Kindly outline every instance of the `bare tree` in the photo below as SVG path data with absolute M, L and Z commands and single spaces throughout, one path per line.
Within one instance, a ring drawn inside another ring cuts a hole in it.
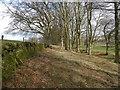
M 85 28 L 85 24 L 86 26 L 86 36 L 86 51 L 87 51 L 90 56 L 91 54 L 91 49 L 95 41 L 97 41 L 101 32 L 101 29 L 104 31 L 104 35 L 106 40 L 106 46 L 108 47 L 109 39 L 110 41 L 110 36 L 111 32 L 107 33 L 107 31 L 106 27 L 108 26 L 108 22 L 105 23 L 104 27 L 105 28 L 100 28 L 101 24 L 100 25 L 101 19 L 101 17 L 105 17 L 100 13 L 99 13 L 101 9 L 103 10 L 107 10 L 106 7 L 110 7 L 109 4 L 103 3 L 98 4 L 91 2 L 84 3 L 82 2 L 71 3 L 63 2 L 55 2 L 57 3 L 49 2 L 29 2 L 31 3 L 24 2 L 20 2 L 22 3 L 17 3 L 14 5 L 12 5 L 12 9 L 10 8 L 6 5 L 8 8 L 8 12 L 6 13 L 10 14 L 13 21 L 10 23 L 11 27 L 9 30 L 9 32 L 14 32 L 18 31 L 20 33 L 36 33 L 42 35 L 44 40 L 47 45 L 53 44 L 57 44 L 61 43 L 62 48 L 64 45 L 66 50 L 72 49 L 71 48 L 71 44 L 73 48 L 75 44 L 76 47 L 76 51 L 79 52 L 80 50 L 81 39 L 81 35 L 83 27 Z M 115 11 L 115 45 L 116 49 L 115 50 L 116 56 L 116 60 L 118 60 L 119 54 L 118 49 L 119 51 L 118 43 L 119 45 L 118 36 L 119 23 L 118 20 L 118 3 L 114 3 Z M 107 47 L 106 50 L 106 55 L 108 50 L 108 48 Z M 97 12 L 97 15 L 95 15 L 95 12 Z M 109 11 L 112 9 L 108 10 Z M 87 20 L 87 24 L 86 22 Z
M 114 2 L 114 6 L 115 16 L 115 62 L 120 63 L 119 58 L 119 36 L 118 38 L 119 34 L 119 24 L 118 11 L 118 5 L 120 5 L 116 2 Z
M 99 16 L 95 16 L 94 12 L 93 11 L 93 7 L 94 3 L 90 2 L 91 3 L 86 3 L 87 17 L 87 24 L 86 35 L 87 45 L 86 49 L 89 49 L 87 50 L 89 55 L 91 55 L 91 50 L 93 43 L 97 40 L 98 40 L 100 32 L 99 27 L 100 29 L 100 23 L 102 15 L 100 11 L 98 15 Z M 94 21 L 96 23 L 91 23 Z
M 101 29 L 103 26 L 103 34 L 105 35 L 103 35 L 105 39 L 106 47 L 106 55 L 108 55 L 109 46 L 110 42 L 110 40 L 114 31 L 114 23 L 113 25 L 114 21 L 113 23 L 114 20 L 109 17 L 111 16 L 105 15 L 102 21 L 101 22 L 101 27 L 102 25 Z

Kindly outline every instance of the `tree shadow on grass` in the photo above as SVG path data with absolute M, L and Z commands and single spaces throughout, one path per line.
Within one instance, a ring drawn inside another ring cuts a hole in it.
M 64 59 L 51 56 L 45 55 L 40 55 L 40 57 L 48 58 L 49 60 L 49 58 L 52 59 L 51 61 L 47 62 L 44 60 L 39 60 L 43 63 L 45 63 L 45 67 L 44 65 L 42 68 L 35 69 L 41 71 L 42 72 L 48 77 L 52 78 L 54 82 L 50 82 L 51 84 L 47 84 L 49 85 L 45 87 L 50 87 L 48 86 L 52 84 L 54 87 L 56 86 L 59 87 L 66 87 L 64 88 L 69 87 L 73 88 L 77 87 L 79 88 L 80 87 L 85 87 L 83 88 L 87 87 L 85 83 L 82 81 L 85 79 L 89 81 L 89 82 L 100 83 L 104 86 L 111 86 L 107 83 L 102 81 L 103 80 L 98 80 L 94 78 L 84 75 L 83 74 L 78 72 L 74 70 L 70 67 L 68 66 L 78 67 L 78 70 L 80 66 L 81 67 L 80 63 L 73 61 L 69 61 Z M 81 77 L 81 80 L 77 82 L 73 79 L 75 76 Z M 51 68 L 51 70 L 46 72 L 45 69 L 46 66 L 52 67 Z M 63 68 L 61 64 L 60 66 L 58 65 L 54 65 L 56 64 L 51 62 L 55 61 L 53 62 L 60 62 L 58 63 L 63 64 Z M 61 74 L 66 74 L 67 76 L 68 77 L 61 76 Z M 36 68 L 32 67 L 27 67 L 30 68 L 34 69 Z M 61 84 L 63 84 L 63 86 L 58 86 Z M 85 68 L 84 66 L 83 68 Z M 52 75 L 53 74 L 55 75 Z
M 83 67 L 80 63 L 75 61 L 71 61 L 58 57 L 54 56 L 51 54 L 52 55 L 48 55 L 43 53 L 39 54 L 36 58 L 38 64 L 42 63 L 44 64 L 40 67 L 36 68 L 35 65 L 31 66 L 29 66 L 24 64 L 21 66 L 23 66 L 30 69 L 34 71 L 38 71 L 39 72 L 43 74 L 41 75 L 45 75 L 45 77 L 41 79 L 49 78 L 52 80 L 49 80 L 43 83 L 41 80 L 39 83 L 39 87 L 42 87 L 43 86 L 47 88 L 78 88 L 83 87 L 81 88 L 92 87 L 96 87 L 94 86 L 97 82 L 98 83 L 105 87 L 110 87 L 111 85 L 106 82 L 102 81 L 103 80 L 98 79 L 85 75 L 81 72 L 78 72 L 73 69 L 73 67 L 78 69 L 82 68 L 86 68 L 86 67 Z M 46 70 L 46 68 L 51 68 L 48 70 Z M 34 77 L 30 76 L 28 76 L 32 78 Z M 98 71 L 93 70 L 96 72 Z M 83 81 L 86 80 L 86 82 Z M 89 70 L 91 69 L 89 69 L 87 68 Z M 22 71 L 24 71 L 23 69 Z M 39 77 L 41 77 L 40 75 Z

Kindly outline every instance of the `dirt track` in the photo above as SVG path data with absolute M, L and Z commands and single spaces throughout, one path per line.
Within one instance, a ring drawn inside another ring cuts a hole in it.
M 3 82 L 3 86 L 5 87 L 14 88 L 100 88 L 109 87 L 118 86 L 118 65 L 105 59 L 102 59 L 94 56 L 90 56 L 83 54 L 77 53 L 72 51 L 68 51 L 58 48 L 50 49 L 48 48 L 44 50 L 35 57 L 28 60 L 15 71 L 15 75 L 14 73 L 7 81 Z

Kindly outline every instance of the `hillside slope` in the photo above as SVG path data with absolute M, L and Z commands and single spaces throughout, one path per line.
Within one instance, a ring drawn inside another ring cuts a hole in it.
M 118 86 L 118 65 L 112 62 L 105 59 L 102 59 L 94 56 L 90 56 L 78 53 L 71 51 L 67 51 L 63 49 L 59 49 L 61 48 L 59 47 L 55 48 L 51 48 L 53 49 L 48 48 L 44 50 L 35 57 L 32 58 L 28 60 L 16 70 L 14 74 L 5 81 L 3 83 L 3 87 L 14 88 L 96 88 L 113 87 Z

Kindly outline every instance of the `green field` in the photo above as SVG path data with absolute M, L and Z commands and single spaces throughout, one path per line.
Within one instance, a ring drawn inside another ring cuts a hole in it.
M 92 49 L 92 51 L 100 52 L 105 53 L 106 51 L 106 46 L 93 46 Z M 114 46 L 110 46 L 109 48 L 109 52 L 108 50 L 109 54 L 114 54 L 112 55 L 116 54 L 114 52 Z M 84 49 L 85 49 L 85 46 L 82 46 L 79 48 Z
M 11 40 L 8 40 L 4 39 L 3 42 L 4 43 L 18 43 L 22 41 Z M 0 40 L 1 42 L 1 38 Z

